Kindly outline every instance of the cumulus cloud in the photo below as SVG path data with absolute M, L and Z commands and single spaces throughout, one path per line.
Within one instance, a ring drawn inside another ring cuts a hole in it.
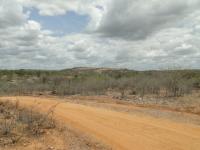
M 176 26 L 179 23 L 181 23 L 183 18 L 188 15 L 192 13 L 200 8 L 200 0 L 175 0 L 177 1 L 171 0 L 162 1 L 158 0 L 133 0 L 135 1 L 129 0 L 113 0 L 108 7 L 108 10 L 102 18 L 102 20 L 98 27 L 97 32 L 98 32 L 105 36 L 123 38 L 135 40 L 147 38 L 151 34 L 165 28 L 172 27 Z
M 23 9 L 21 5 L 19 5 L 16 1 L 12 0 L 7 1 L 5 0 L 0 0 L 0 28 L 6 28 L 12 26 L 22 25 L 23 23 L 26 19 L 28 17 L 26 13 L 25 15 L 23 12 Z
M 63 0 L 59 0 L 55 1 L 51 0 L 0 0 L 0 68 L 6 68 L 11 69 L 16 68 L 59 69 L 82 66 L 103 67 L 114 67 L 136 69 L 155 69 L 166 68 L 170 66 L 177 65 L 194 68 L 200 68 L 200 29 L 199 22 L 200 20 L 199 1 L 195 0 L 176 1 L 172 0 L 163 1 L 157 0 L 95 0 L 76 1 L 72 0 L 67 1 Z M 28 8 L 33 7 L 38 9 L 40 15 L 44 15 L 53 16 L 65 14 L 69 11 L 73 11 L 79 14 L 87 15 L 91 18 L 86 30 L 88 32 L 70 34 L 62 36 L 56 36 L 50 31 L 45 29 L 39 22 L 30 19 L 28 14 L 23 11 L 24 7 Z
M 50 16 L 63 15 L 70 11 L 73 11 L 81 15 L 86 15 L 90 16 L 91 19 L 89 24 L 88 27 L 89 30 L 93 30 L 97 28 L 101 19 L 104 7 L 108 0 L 66 0 L 39 0 L 41 1 L 35 0 L 17 0 L 19 3 L 25 7 L 33 7 L 38 9 L 40 15 L 45 16 Z

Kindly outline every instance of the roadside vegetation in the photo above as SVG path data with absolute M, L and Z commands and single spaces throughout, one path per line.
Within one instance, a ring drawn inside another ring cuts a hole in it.
M 32 106 L 30 109 L 24 108 L 20 106 L 19 101 L 14 102 L 6 101 L 0 101 L 0 147 L 17 144 L 21 142 L 24 143 L 28 142 L 27 139 L 36 138 L 37 136 L 37 138 L 45 134 L 48 130 L 55 129 L 56 125 L 55 121 L 53 118 L 53 111 L 54 105 L 53 107 L 49 109 L 48 113 L 43 114 L 36 111 L 37 109 L 37 105 Z
M 60 96 L 67 97 L 65 96 L 73 97 L 78 99 L 82 96 L 91 96 L 101 97 L 99 95 L 112 97 L 117 103 L 125 104 L 127 101 L 143 107 L 144 106 L 164 108 L 177 111 L 193 113 L 200 115 L 200 70 L 176 70 L 154 71 L 135 71 L 124 69 L 88 68 L 76 68 L 57 71 L 31 70 L 0 70 L 0 96 L 18 96 L 31 95 L 29 96 L 48 95 Z M 47 137 L 46 143 L 51 143 L 50 141 L 59 141 L 64 144 L 61 146 L 66 147 L 66 142 L 71 149 L 78 149 L 77 146 L 82 148 L 84 144 L 85 149 L 107 149 L 96 141 L 91 144 L 91 141 L 84 137 L 82 138 L 72 130 L 67 130 L 62 127 L 57 126 L 53 116 L 56 105 L 49 109 L 49 111 L 45 113 L 39 113 L 37 104 L 29 108 L 24 108 L 20 106 L 19 101 L 14 102 L 4 101 L 0 101 L 0 149 L 12 145 L 29 145 L 29 141 L 39 138 L 43 141 L 43 137 Z M 50 139 L 52 134 L 54 138 L 62 135 L 61 139 Z M 48 144 L 43 147 L 53 149 Z M 68 141 L 63 142 L 63 139 L 67 139 Z M 52 143 L 54 145 L 60 145 L 57 143 Z
M 190 94 L 194 91 L 200 90 L 200 70 L 177 70 L 155 71 L 132 71 L 124 69 L 123 70 L 101 69 L 83 69 L 77 68 L 59 71 L 52 71 L 30 70 L 0 70 L 0 95 L 14 95 L 41 94 L 45 94 L 45 93 L 62 96 L 69 95 L 103 95 L 109 92 L 118 92 L 121 94 L 120 98 L 124 98 L 128 95 L 137 95 L 142 98 L 146 95 L 153 95 L 159 97 L 178 97 Z
M 35 102 L 30 106 L 25 106 L 20 104 L 20 100 L 11 101 L 2 99 L 0 102 L 0 149 L 9 150 L 42 150 L 88 150 L 92 149 L 99 150 L 106 150 L 111 149 L 98 141 L 88 136 L 84 133 L 80 133 L 71 127 L 66 126 L 61 122 L 54 117 L 54 112 L 57 107 L 58 103 L 52 105 L 52 106 L 48 107 L 46 112 L 41 112 L 40 103 Z
M 136 71 L 124 69 L 91 68 L 75 68 L 66 70 L 56 71 L 34 70 L 0 70 L 0 96 L 34 95 L 44 95 L 67 96 L 80 95 L 84 96 L 101 95 L 110 96 L 116 99 L 129 101 L 140 106 L 155 106 L 164 107 L 181 111 L 185 111 L 200 114 L 200 70 L 173 70 L 151 71 Z

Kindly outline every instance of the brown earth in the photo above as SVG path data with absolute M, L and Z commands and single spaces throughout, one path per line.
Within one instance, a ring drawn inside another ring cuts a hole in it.
M 180 150 L 200 150 L 200 126 L 196 124 L 186 123 L 176 121 L 165 118 L 159 117 L 157 118 L 144 113 L 143 115 L 133 115 L 132 113 L 110 109 L 100 108 L 92 106 L 88 106 L 81 104 L 77 104 L 69 102 L 63 101 L 65 99 L 51 98 L 29 97 L 2 97 L 2 99 L 16 100 L 16 99 L 20 100 L 20 103 L 26 106 L 32 106 L 36 101 L 40 103 L 40 110 L 45 111 L 53 105 L 59 102 L 61 103 L 56 107 L 55 114 L 56 118 L 61 122 L 76 129 L 78 131 L 85 133 L 95 139 L 101 142 L 111 146 L 115 150 Z M 138 110 L 143 109 L 139 107 L 131 107 Z M 131 106 L 122 106 L 125 107 L 129 107 Z M 117 107 L 117 104 L 114 106 Z

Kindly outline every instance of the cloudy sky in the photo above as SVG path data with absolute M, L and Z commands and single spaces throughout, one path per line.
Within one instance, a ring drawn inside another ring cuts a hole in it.
M 186 68 L 200 68 L 200 0 L 106 0 L 0 0 L 0 69 L 18 69 L 22 68 L 37 69 L 59 69 L 83 66 L 94 67 L 106 67 L 125 68 L 141 70 L 152 69 L 163 69 L 175 66 Z

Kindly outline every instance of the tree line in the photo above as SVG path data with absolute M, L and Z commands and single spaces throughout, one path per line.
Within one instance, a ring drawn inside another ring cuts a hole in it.
M 121 98 L 123 98 L 128 94 L 137 95 L 143 97 L 146 95 L 152 95 L 166 97 L 177 97 L 192 93 L 192 91 L 200 89 L 200 70 L 176 70 L 154 71 L 134 71 L 125 69 L 117 70 L 112 70 L 112 69 L 103 71 L 95 70 L 78 70 L 68 69 L 70 70 L 53 71 L 31 70 L 4 70 L 0 71 L 0 95 L 21 95 L 47 92 L 51 94 L 64 96 L 67 95 L 74 95 L 78 94 L 83 95 L 96 95 L 105 94 L 109 91 L 114 92 L 118 92 L 121 94 Z

